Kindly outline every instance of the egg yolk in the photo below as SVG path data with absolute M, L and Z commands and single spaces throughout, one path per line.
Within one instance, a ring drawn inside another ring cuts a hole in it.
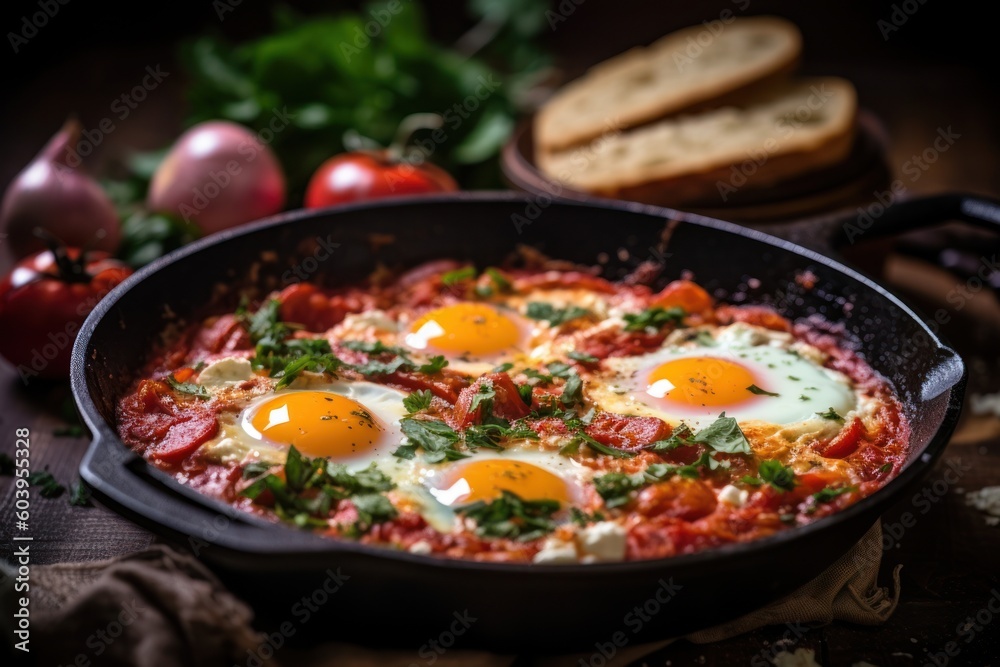
M 524 500 L 555 500 L 565 504 L 569 499 L 568 486 L 562 478 L 538 466 L 522 461 L 498 459 L 485 459 L 467 463 L 458 467 L 445 478 L 446 487 L 432 492 L 439 501 L 446 505 L 457 505 L 483 501 L 491 501 L 501 496 L 503 491 L 512 492 Z
M 460 303 L 431 310 L 415 321 L 406 339 L 407 344 L 417 349 L 424 349 L 429 346 L 451 353 L 481 355 L 499 353 L 516 345 L 522 335 L 516 323 L 509 317 L 488 304 Z
M 735 362 L 714 357 L 685 357 L 669 361 L 654 368 L 648 377 L 647 393 L 654 397 L 688 405 L 701 406 L 726 406 L 736 404 L 754 397 L 748 388 L 756 382 L 750 370 Z
M 297 391 L 274 396 L 257 407 L 250 421 L 253 428 L 264 438 L 277 444 L 288 446 L 293 445 L 303 453 L 314 457 L 349 458 L 373 449 L 386 429 L 361 403 L 335 393 L 316 391 Z

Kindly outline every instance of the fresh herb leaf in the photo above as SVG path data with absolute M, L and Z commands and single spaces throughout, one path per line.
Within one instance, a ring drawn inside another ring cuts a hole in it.
M 555 500 L 524 500 L 510 491 L 502 490 L 500 497 L 490 502 L 481 501 L 457 508 L 457 512 L 476 522 L 478 535 L 485 537 L 495 537 L 529 541 L 537 539 L 554 530 L 557 525 L 551 516 L 560 509 L 560 503 Z
M 269 472 L 275 466 L 270 463 L 262 461 L 253 461 L 244 466 L 242 473 L 242 479 L 247 480 L 256 478 Z
M 430 358 L 428 362 L 418 367 L 418 371 L 425 374 L 431 375 L 439 373 L 443 369 L 448 366 L 449 362 L 443 355 L 437 355 Z
M 365 376 L 372 376 L 389 375 L 403 369 L 412 367 L 412 363 L 406 358 L 402 356 L 397 356 L 388 361 L 374 360 L 370 360 L 363 364 L 350 366 L 351 369 Z
M 893 468 L 893 464 L 891 463 L 886 463 L 884 464 L 878 468 L 879 472 L 883 473 L 887 473 L 891 471 Z
M 521 384 L 517 386 L 519 396 L 523 402 L 528 406 L 531 406 L 533 401 L 533 387 L 529 384 Z
M 669 438 L 651 443 L 644 448 L 654 451 L 667 451 L 675 449 L 681 446 L 689 446 L 697 444 L 688 440 L 692 436 L 692 432 L 688 426 L 682 423 L 673 431 Z
M 177 381 L 172 374 L 168 374 L 165 379 L 168 385 L 175 391 L 185 394 L 191 395 L 203 400 L 211 399 L 211 395 L 206 387 L 197 384 Z
M 429 390 L 417 390 L 412 393 L 403 399 L 403 405 L 407 412 L 411 414 L 427 409 L 430 405 L 432 401 L 433 395 Z
M 450 287 L 455 285 L 460 282 L 476 278 L 477 274 L 476 268 L 472 266 L 469 266 L 447 272 L 441 275 L 441 280 L 444 285 Z
M 523 439 L 538 439 L 538 434 L 534 431 L 525 427 L 512 428 L 511 426 L 498 423 L 486 423 L 467 427 L 463 432 L 463 438 L 467 447 L 473 451 L 481 447 L 496 450 L 502 450 L 504 441 Z
M 280 378 L 275 386 L 275 390 L 281 389 L 291 384 L 302 372 L 307 371 L 319 373 L 333 373 L 343 366 L 343 362 L 331 354 L 316 356 L 309 354 L 293 358 L 282 367 L 272 369 L 272 377 Z
M 482 412 L 483 416 L 492 414 L 493 401 L 496 395 L 492 382 L 487 381 L 483 381 L 472 398 L 468 410 L 469 413 L 475 412 L 482 407 Z
M 484 272 L 490 279 L 498 292 L 502 293 L 511 291 L 513 287 L 511 282 L 497 269 L 489 266 Z
M 631 499 L 631 492 L 640 488 L 645 485 L 645 479 L 642 474 L 630 475 L 618 472 L 612 472 L 593 478 L 595 489 L 605 502 L 605 506 L 611 509 L 626 505 Z
M 386 345 L 381 341 L 371 341 L 350 340 L 341 342 L 341 346 L 347 349 L 371 355 L 391 354 L 396 355 L 406 355 L 407 351 L 400 347 Z
M 514 368 L 514 364 L 510 362 L 506 362 L 493 368 L 491 372 L 494 373 L 501 373 L 510 371 Z
M 363 493 L 352 496 L 351 500 L 357 510 L 358 518 L 353 527 L 353 532 L 360 534 L 366 533 L 373 525 L 393 519 L 397 516 L 397 510 L 385 496 L 379 493 Z
M 840 487 L 826 487 L 818 492 L 814 493 L 811 497 L 815 500 L 816 503 L 827 503 L 833 500 L 837 497 L 845 493 L 855 490 L 855 487 L 849 486 L 844 486 Z
M 90 501 L 91 495 L 90 490 L 80 481 L 78 481 L 72 485 L 70 490 L 69 505 L 74 506 L 88 507 L 92 505 Z
M 808 401 L 812 399 L 804 394 L 799 396 L 799 400 L 802 401 Z
M 554 361 L 546 364 L 546 367 L 554 378 L 568 379 L 577 373 L 571 365 L 564 362 Z
M 746 484 L 757 487 L 762 485 L 765 483 L 759 477 L 755 477 L 747 475 L 742 477 L 741 477 L 739 481 Z
M 747 389 L 750 393 L 757 395 L 761 395 L 775 397 L 781 396 L 778 393 L 770 392 L 759 387 L 755 384 L 751 384 Z
M 748 441 L 740 428 L 736 418 L 726 417 L 724 411 L 716 421 L 704 429 L 697 432 L 689 441 L 702 444 L 716 451 L 733 454 L 748 454 L 752 452 Z
M 536 369 L 528 367 L 520 371 L 528 378 L 536 380 L 543 384 L 549 384 L 554 380 L 552 375 L 542 373 Z
M 65 487 L 58 483 L 49 471 L 36 471 L 28 475 L 28 483 L 32 486 L 40 486 L 40 495 L 45 498 L 55 498 L 61 495 L 65 491 Z
M 764 482 L 781 491 L 790 491 L 796 486 L 794 470 L 790 467 L 785 466 L 776 460 L 764 460 L 759 464 L 758 471 L 759 476 Z
M 668 324 L 673 324 L 677 326 L 681 326 L 686 313 L 682 308 L 676 306 L 669 308 L 653 307 L 636 314 L 625 314 L 623 318 L 626 324 L 624 328 L 625 331 L 649 331 L 654 332 L 658 331 Z
M 551 304 L 543 302 L 529 302 L 526 307 L 525 315 L 531 319 L 542 321 L 548 321 L 552 327 L 558 326 L 575 319 L 587 316 L 591 314 L 589 310 L 578 306 L 572 305 L 562 308 L 555 307 Z
M 401 429 L 411 445 L 420 446 L 425 452 L 424 459 L 428 462 L 434 463 L 446 460 L 457 460 L 469 456 L 453 447 L 461 440 L 461 436 L 443 421 L 431 420 L 419 420 L 407 417 L 400 421 Z M 398 458 L 407 458 L 405 449 L 402 454 L 394 453 Z
M 586 445 L 598 453 L 621 459 L 627 459 L 634 458 L 636 454 L 633 452 L 619 449 L 605 445 L 596 440 L 592 437 L 583 432 L 579 432 L 575 436 L 581 443 Z
M 599 359 L 592 355 L 574 350 L 567 353 L 567 356 L 572 359 L 581 363 L 595 363 L 599 361 Z
M 579 375 L 574 372 L 566 378 L 562 393 L 560 396 L 560 403 L 565 406 L 570 407 L 582 403 L 583 398 L 582 393 L 582 381 Z
M 821 413 L 819 412 L 815 413 L 824 419 L 831 420 L 840 422 L 844 422 L 844 418 L 840 415 L 831 407 L 826 411 Z

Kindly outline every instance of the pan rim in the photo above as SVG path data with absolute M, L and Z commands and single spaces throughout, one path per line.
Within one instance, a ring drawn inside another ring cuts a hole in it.
M 532 563 L 496 563 L 414 554 L 381 546 L 312 535 L 306 549 L 262 549 L 257 545 L 228 546 L 224 540 L 217 543 L 220 548 L 235 551 L 246 557 L 264 557 L 275 552 L 292 557 L 347 553 L 393 561 L 411 566 L 540 577 L 574 577 L 585 573 L 611 575 L 660 570 L 667 567 L 680 571 L 690 565 L 702 566 L 732 558 L 780 549 L 874 510 L 928 472 L 934 461 L 941 455 L 960 416 L 967 371 L 959 355 L 904 302 L 870 278 L 835 259 L 782 238 L 714 218 L 651 205 L 607 199 L 585 202 L 554 200 L 550 205 L 642 214 L 702 226 L 754 240 L 793 253 L 851 278 L 889 301 L 922 329 L 936 352 L 951 356 L 962 372 L 931 401 L 948 394 L 948 404 L 934 432 L 929 437 L 923 452 L 905 465 L 899 474 L 882 488 L 840 512 L 808 524 L 748 542 L 723 545 L 695 553 L 657 559 L 549 566 Z M 79 411 L 94 437 L 81 463 L 81 474 L 100 447 L 119 447 L 131 453 L 108 422 L 101 417 L 87 385 L 86 366 L 92 335 L 123 296 L 150 277 L 180 260 L 233 239 L 312 218 L 374 208 L 399 208 L 474 203 L 529 204 L 538 200 L 537 196 L 507 191 L 470 191 L 440 195 L 420 195 L 352 203 L 324 209 L 303 209 L 287 212 L 202 238 L 164 256 L 135 272 L 101 300 L 84 322 L 73 347 L 71 363 L 71 386 Z M 140 502 L 136 507 L 125 505 L 128 510 L 166 529 L 174 529 L 143 515 Z M 302 530 L 276 523 L 272 527 L 301 534 Z M 258 526 L 266 534 L 270 534 L 272 526 Z M 170 478 L 168 487 L 182 486 Z

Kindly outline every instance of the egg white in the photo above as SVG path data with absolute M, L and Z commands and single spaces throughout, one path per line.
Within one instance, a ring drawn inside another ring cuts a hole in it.
M 742 324 L 705 330 L 711 337 L 711 341 L 701 337 L 685 341 L 675 337 L 664 347 L 649 354 L 606 359 L 604 363 L 606 373 L 598 381 L 588 385 L 588 397 L 603 410 L 627 414 L 659 417 L 675 426 L 682 422 L 698 429 L 711 423 L 723 412 L 741 422 L 758 422 L 783 425 L 815 420 L 818 413 L 832 408 L 842 416 L 857 408 L 858 399 L 849 379 L 841 373 L 825 368 L 795 349 L 791 335 Z M 646 375 L 662 363 L 686 357 L 710 357 L 735 362 L 753 372 L 758 387 L 779 396 L 759 396 L 731 405 L 715 405 L 699 406 L 655 398 L 656 388 L 646 387 Z

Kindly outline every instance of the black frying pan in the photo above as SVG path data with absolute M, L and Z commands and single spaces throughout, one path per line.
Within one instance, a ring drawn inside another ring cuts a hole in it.
M 854 544 L 885 510 L 922 480 L 944 448 L 958 418 L 966 379 L 963 363 L 907 306 L 876 284 L 834 260 L 785 240 L 716 220 L 643 205 L 555 203 L 507 193 L 463 193 L 457 195 L 389 200 L 320 211 L 297 211 L 195 242 L 139 271 L 105 298 L 87 319 L 74 347 L 72 383 L 78 406 L 95 439 L 81 465 L 81 475 L 105 503 L 162 534 L 190 546 L 238 592 L 254 603 L 261 626 L 274 629 L 289 621 L 297 639 L 314 637 L 416 647 L 459 628 L 457 644 L 502 650 L 588 650 L 620 633 L 630 641 L 674 636 L 729 620 L 791 591 L 818 574 Z M 841 326 L 845 344 L 858 346 L 871 365 L 890 379 L 904 400 L 914 430 L 909 462 L 885 488 L 835 516 L 758 541 L 665 560 L 551 567 L 449 561 L 320 538 L 309 533 L 245 516 L 179 485 L 126 448 L 115 435 L 114 408 L 166 325 L 214 305 L 220 312 L 235 307 L 237 286 L 266 292 L 295 279 L 295 266 L 328 285 L 361 279 L 379 263 L 404 267 L 435 258 L 455 258 L 485 265 L 501 262 L 519 244 L 532 244 L 551 256 L 587 264 L 602 262 L 605 274 L 614 279 L 645 259 L 665 261 L 664 283 L 687 268 L 707 290 L 755 303 L 770 303 L 793 320 L 818 315 Z M 869 237 L 954 218 L 985 225 L 1000 223 L 1000 210 L 994 202 L 956 195 L 895 204 L 864 231 Z M 780 228 L 818 248 L 843 235 L 843 222 L 833 218 Z M 817 277 L 813 290 L 800 288 L 794 277 L 807 268 Z M 305 623 L 301 598 L 315 595 L 321 603 Z M 328 571 L 349 576 L 332 595 Z M 372 243 L 372 233 L 393 235 L 393 244 Z M 454 618 L 465 613 L 477 619 L 466 629 Z M 319 261 L 330 244 L 338 244 L 329 260 Z

